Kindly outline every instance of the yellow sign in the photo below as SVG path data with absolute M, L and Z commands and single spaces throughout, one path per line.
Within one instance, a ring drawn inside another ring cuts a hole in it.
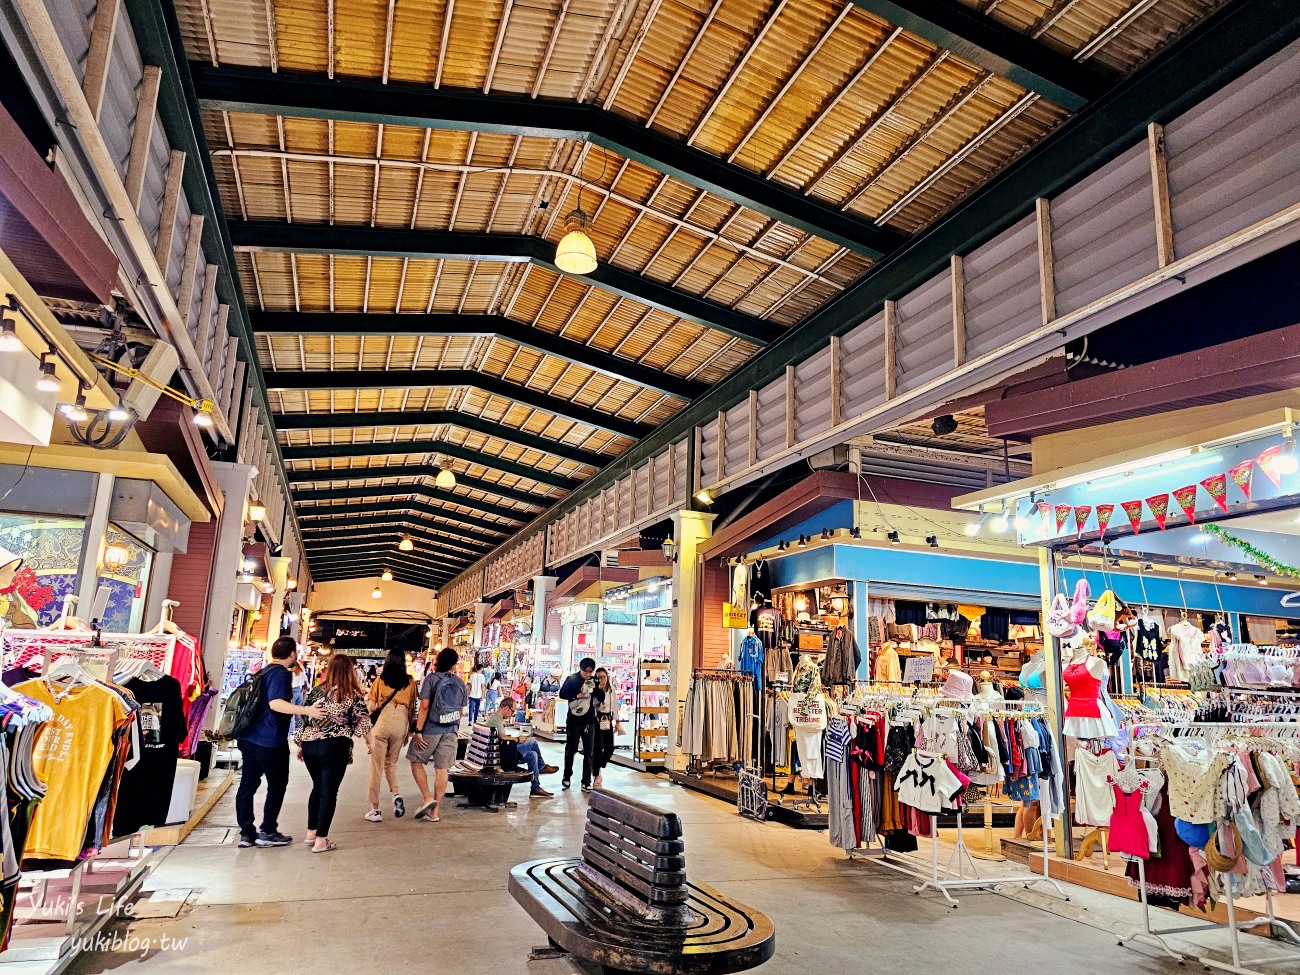
M 723 608 L 724 627 L 732 629 L 743 629 L 748 627 L 748 613 L 746 609 L 734 605 L 730 603 L 724 603 Z

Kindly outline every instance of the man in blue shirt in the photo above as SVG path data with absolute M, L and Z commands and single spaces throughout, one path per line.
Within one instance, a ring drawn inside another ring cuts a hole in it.
M 290 845 L 293 839 L 278 832 L 278 819 L 289 777 L 290 753 L 287 741 L 291 716 L 298 715 L 312 719 L 325 718 L 324 709 L 318 705 L 302 706 L 293 704 L 292 669 L 297 661 L 297 645 L 292 637 L 279 637 L 271 646 L 272 660 L 264 669 L 261 686 L 264 708 L 253 730 L 237 741 L 243 759 L 241 779 L 236 796 L 236 813 L 241 835 L 240 848 L 282 846 Z M 260 830 L 255 829 L 254 798 L 264 775 L 268 784 Z

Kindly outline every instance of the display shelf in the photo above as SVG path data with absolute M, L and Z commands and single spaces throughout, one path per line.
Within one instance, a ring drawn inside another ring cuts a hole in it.
M 661 729 L 643 729 L 639 730 L 638 735 L 641 737 L 655 737 L 667 735 L 668 731 L 665 727 Z

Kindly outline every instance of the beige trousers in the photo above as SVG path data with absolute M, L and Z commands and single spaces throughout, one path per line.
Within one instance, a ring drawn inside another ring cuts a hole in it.
M 378 721 L 372 731 L 373 745 L 370 760 L 368 791 L 368 800 L 372 806 L 379 806 L 381 779 L 386 778 L 390 793 L 394 795 L 400 794 L 396 769 L 401 750 L 407 739 L 410 719 L 409 712 L 405 706 L 390 703 L 381 713 Z

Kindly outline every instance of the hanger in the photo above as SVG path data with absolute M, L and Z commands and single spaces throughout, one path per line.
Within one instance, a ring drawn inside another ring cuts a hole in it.
M 164 599 L 162 606 L 161 614 L 158 624 L 148 632 L 152 634 L 162 634 L 181 635 L 183 631 L 173 622 L 172 615 L 175 607 L 179 605 L 179 601 Z

